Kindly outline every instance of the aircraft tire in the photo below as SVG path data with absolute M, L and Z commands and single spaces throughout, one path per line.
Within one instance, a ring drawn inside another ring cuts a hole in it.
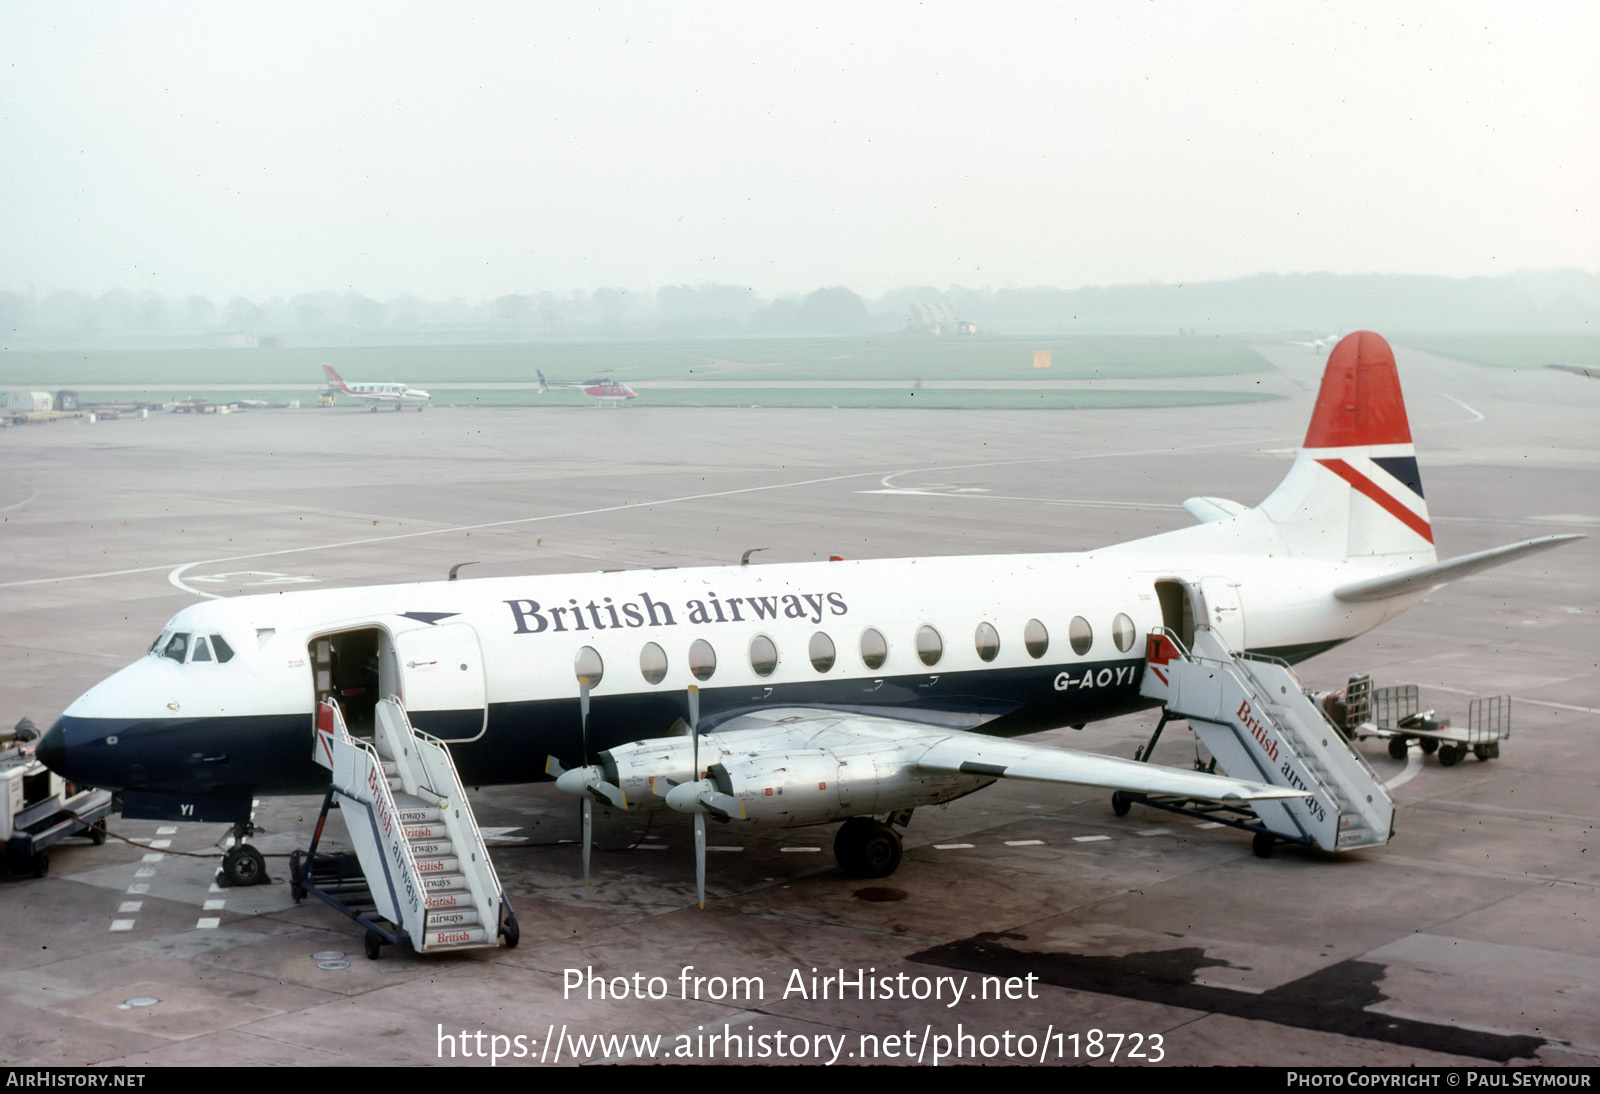
M 1404 737 L 1396 736 L 1390 738 L 1388 745 L 1389 756 L 1397 760 L 1406 760 L 1408 752 L 1408 742 Z
M 836 835 L 834 849 L 837 862 L 847 876 L 860 879 L 883 878 L 893 874 L 902 860 L 903 850 L 900 835 L 891 827 L 869 818 L 859 817 L 845 821 Z
M 225 885 L 229 887 L 243 887 L 268 883 L 265 860 L 261 853 L 250 844 L 240 844 L 226 853 L 223 859 L 222 868 Z
M 1131 803 L 1123 792 L 1118 791 L 1113 793 L 1111 800 L 1111 806 L 1113 811 L 1116 816 L 1125 816 L 1131 811 Z
M 1453 766 L 1461 759 L 1462 753 L 1455 745 L 1445 744 L 1438 749 L 1438 759 L 1441 765 L 1446 767 Z

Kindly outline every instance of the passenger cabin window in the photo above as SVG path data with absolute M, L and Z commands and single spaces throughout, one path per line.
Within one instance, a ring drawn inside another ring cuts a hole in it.
M 1118 650 L 1126 653 L 1132 649 L 1136 636 L 1136 629 L 1134 623 L 1128 615 L 1120 613 L 1115 618 L 1112 625 L 1112 635 L 1113 641 Z
M 1042 658 L 1049 648 L 1049 635 L 1045 626 L 1039 619 L 1030 619 L 1025 626 L 1023 635 L 1024 645 L 1029 655 L 1035 659 Z
M 1080 616 L 1075 616 L 1069 626 L 1069 641 L 1074 652 L 1080 656 L 1088 653 L 1092 646 L 1093 637 L 1092 629 L 1086 619 Z
M 749 652 L 752 670 L 761 678 L 769 677 L 776 669 L 778 662 L 778 651 L 771 639 L 763 635 L 757 635 L 751 642 Z
M 937 665 L 942 655 L 942 639 L 936 629 L 929 625 L 924 625 L 918 629 L 916 637 L 916 646 L 919 659 L 926 665 L 931 667 Z
M 836 650 L 833 642 L 827 634 L 819 631 L 812 636 L 808 649 L 808 654 L 814 669 L 820 673 L 827 673 L 833 666 L 836 659 Z
M 703 639 L 697 639 L 691 646 L 689 652 L 689 664 L 690 670 L 697 680 L 705 681 L 711 678 L 715 671 L 717 662 L 715 652 L 711 644 Z
M 976 650 L 981 660 L 985 662 L 991 662 L 997 657 L 1000 647 L 1000 639 L 996 628 L 988 622 L 983 622 L 977 627 L 974 638 Z
M 861 635 L 860 646 L 862 661 L 867 668 L 874 670 L 881 668 L 886 662 L 888 650 L 886 641 L 881 633 L 877 629 L 869 628 Z
M 575 673 L 580 683 L 592 689 L 598 686 L 603 678 L 604 670 L 603 661 L 599 653 L 591 647 L 585 646 L 580 649 L 575 658 Z
M 186 660 L 189 646 L 190 634 L 180 632 L 172 635 L 162 652 L 162 656 L 169 658 L 181 664 Z
M 642 648 L 640 656 L 640 671 L 647 682 L 653 685 L 662 683 L 667 673 L 668 661 L 662 646 L 650 641 Z

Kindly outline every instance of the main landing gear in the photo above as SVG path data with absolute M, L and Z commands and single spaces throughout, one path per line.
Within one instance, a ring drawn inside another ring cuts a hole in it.
M 269 884 L 273 881 L 268 875 L 264 855 L 252 845 L 243 841 L 260 830 L 249 820 L 232 825 L 225 839 L 231 845 L 224 855 L 217 882 L 223 887 L 242 887 Z
M 901 862 L 903 853 L 901 836 L 892 826 L 869 817 L 857 817 L 846 821 L 837 832 L 834 844 L 834 853 L 839 866 L 848 877 L 862 879 L 882 878 L 893 874 Z

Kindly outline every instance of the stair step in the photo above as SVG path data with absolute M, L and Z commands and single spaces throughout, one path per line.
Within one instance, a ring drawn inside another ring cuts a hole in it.
M 425 878 L 438 875 L 460 874 L 460 859 L 454 856 L 444 857 L 416 857 L 417 870 Z
M 404 825 L 404 836 L 409 840 L 444 839 L 448 837 L 448 829 L 444 824 L 437 821 L 432 822 L 412 823 L 403 821 Z
M 408 828 L 407 835 L 414 856 L 420 860 L 425 857 L 440 857 L 449 855 L 453 853 L 453 845 L 449 839 L 432 837 L 410 838 L 410 832 Z
M 477 925 L 481 919 L 477 908 L 468 907 L 456 909 L 441 909 L 429 910 L 426 914 L 426 925 L 429 930 L 464 927 Z
M 488 938 L 488 932 L 481 926 L 439 930 L 429 929 L 425 934 L 423 942 L 423 950 L 431 950 L 464 946 L 485 945 Z
M 447 874 L 425 875 L 420 879 L 423 889 L 430 894 L 446 892 L 466 891 L 468 887 L 465 876 L 459 873 L 445 873 Z

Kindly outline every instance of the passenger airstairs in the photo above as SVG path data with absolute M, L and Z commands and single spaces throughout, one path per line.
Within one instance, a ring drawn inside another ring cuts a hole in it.
M 367 927 L 366 956 L 376 958 L 382 943 L 409 943 L 419 953 L 497 946 L 501 937 L 515 947 L 519 931 L 446 746 L 412 727 L 399 700 L 391 696 L 377 704 L 375 733 L 370 739 L 352 737 L 336 704 L 325 700 L 317 709 L 316 760 L 333 773 L 310 849 L 292 858 L 292 892 L 297 900 L 310 893 Z M 341 808 L 360 870 L 344 855 L 319 853 L 318 848 L 330 808 Z
M 1256 832 L 1254 850 L 1264 857 L 1279 840 L 1336 852 L 1386 844 L 1392 834 L 1393 803 L 1374 772 L 1309 697 L 1288 664 L 1277 659 L 1232 652 L 1212 628 L 1195 627 L 1192 648 L 1186 650 L 1173 634 L 1161 627 L 1150 633 L 1141 693 L 1166 704 L 1160 725 L 1141 755 L 1147 759 L 1166 721 L 1184 719 L 1228 775 L 1307 791 L 1305 797 L 1251 802 L 1252 817 L 1214 819 Z M 1123 813 L 1129 799 L 1188 812 L 1198 811 L 1179 803 L 1126 795 L 1116 804 Z

